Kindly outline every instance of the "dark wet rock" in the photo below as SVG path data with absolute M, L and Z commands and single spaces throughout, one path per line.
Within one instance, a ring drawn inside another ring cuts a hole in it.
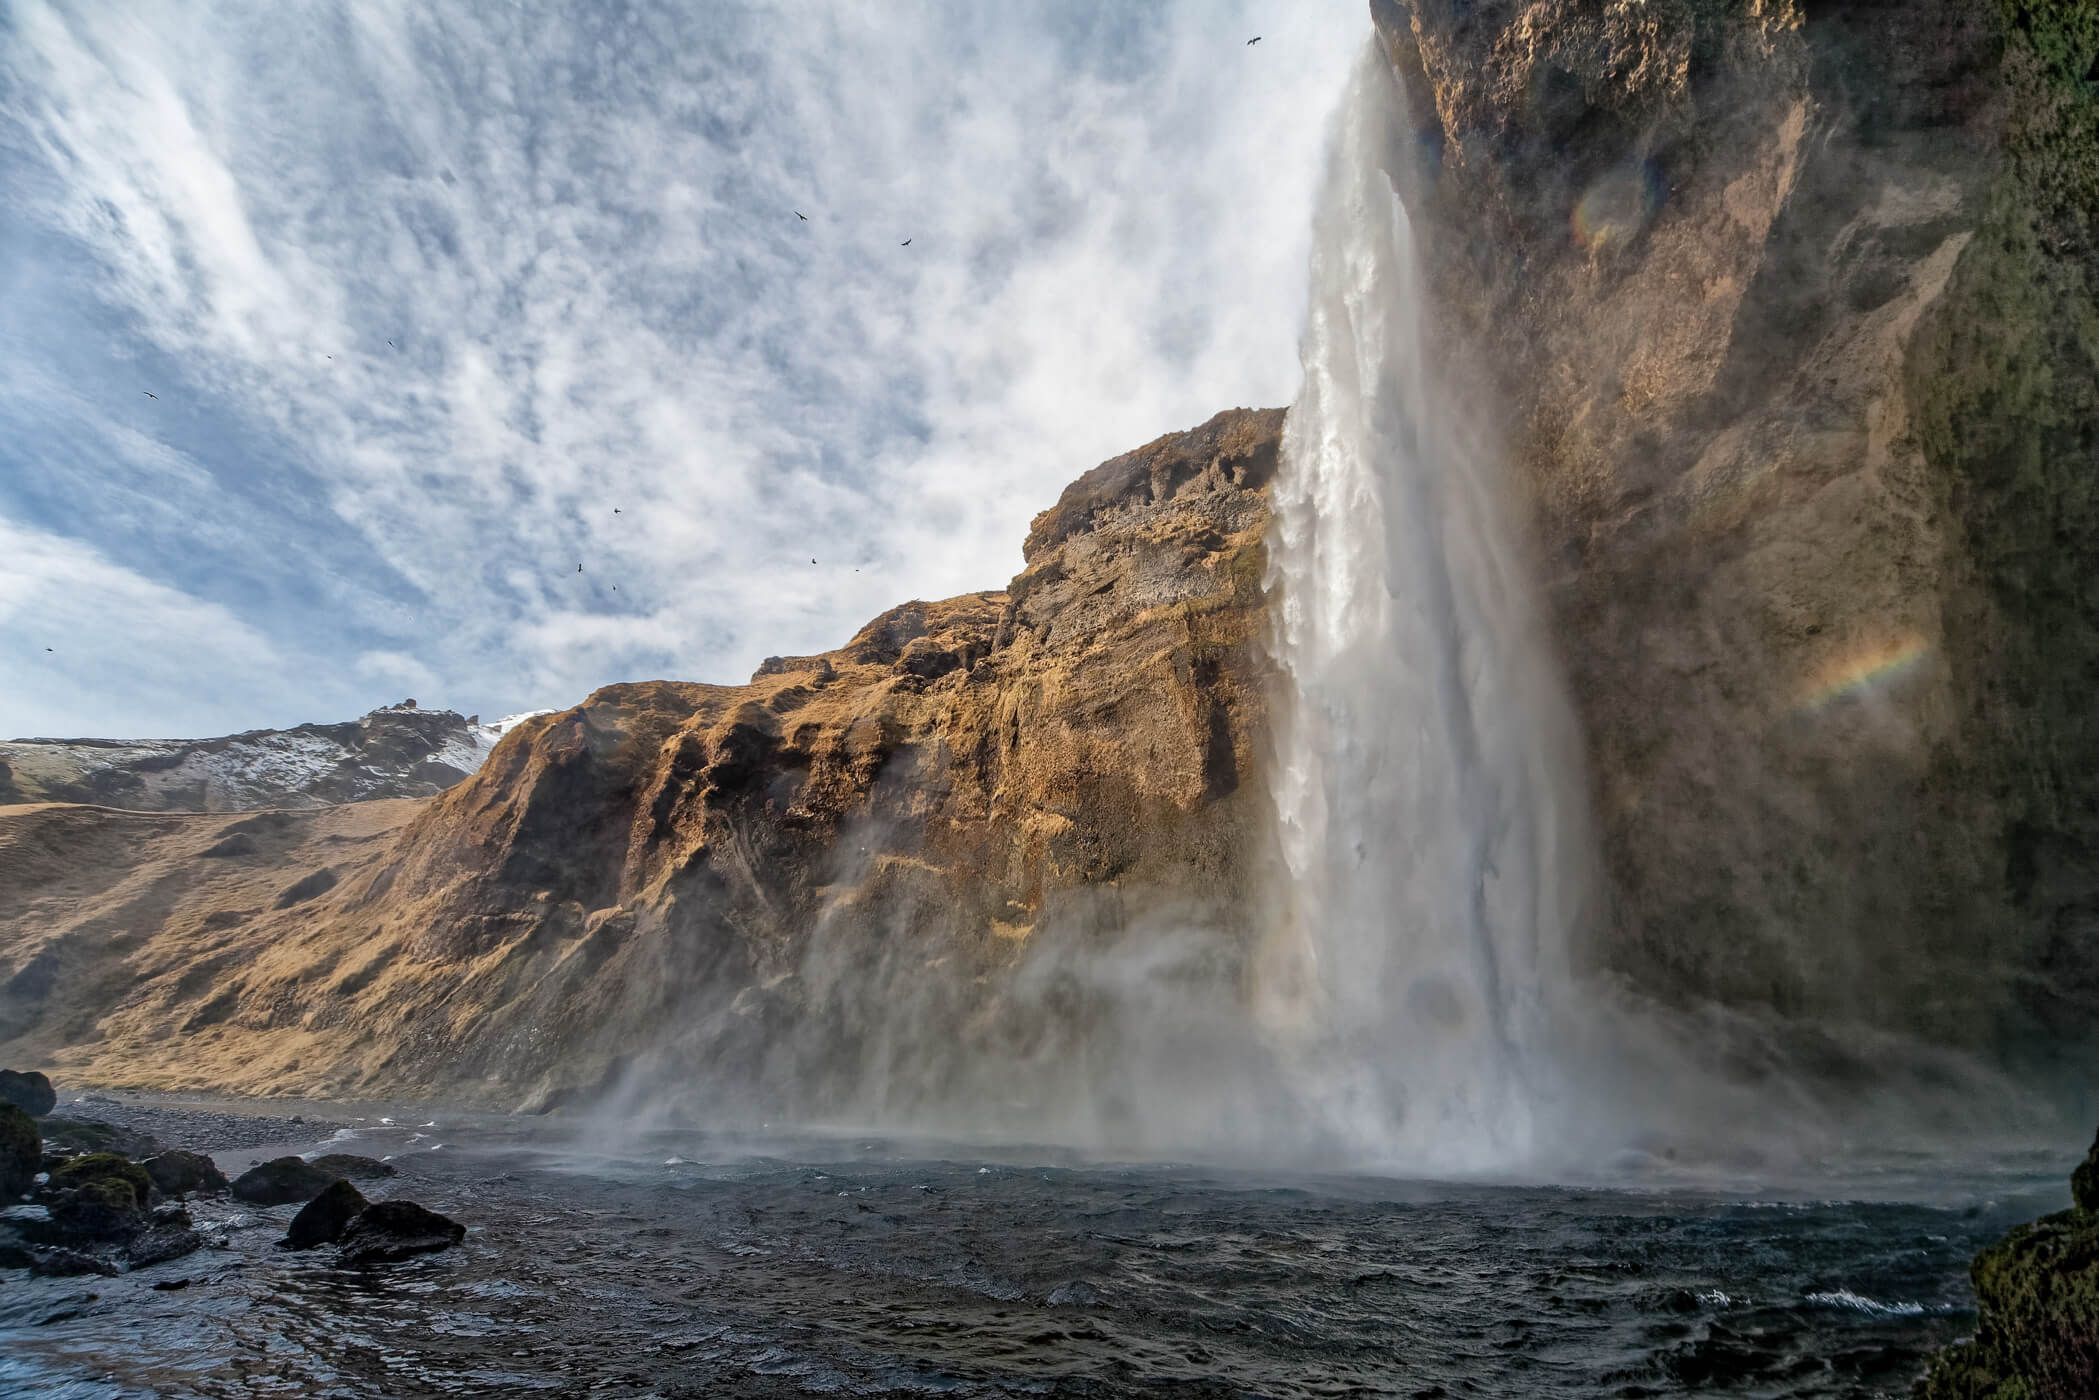
M 151 1203 L 154 1187 L 151 1177 L 142 1166 L 114 1153 L 96 1152 L 69 1159 L 51 1171 L 47 1189 L 53 1192 L 71 1191 L 93 1182 L 112 1181 L 120 1183 L 129 1195 L 134 1209 L 143 1210 Z
M 91 1275 L 115 1276 L 122 1271 L 114 1261 L 100 1255 L 64 1246 L 31 1249 L 30 1272 L 41 1276 L 64 1277 Z
M 154 1223 L 136 1235 L 124 1246 L 123 1256 L 130 1269 L 141 1269 L 188 1255 L 203 1246 L 203 1238 L 190 1225 L 186 1216 L 179 1222 Z
M 231 1184 L 212 1159 L 204 1154 L 171 1148 L 140 1163 L 156 1188 L 164 1195 L 174 1196 L 197 1192 L 219 1193 L 227 1191 Z
M 71 1154 L 110 1152 L 138 1160 L 163 1152 L 163 1145 L 147 1133 L 99 1120 L 75 1118 L 67 1116 L 49 1116 L 42 1121 L 41 1130 L 45 1145 Z
M 52 1112 L 57 1102 L 55 1091 L 49 1079 L 42 1072 L 0 1069 L 0 1102 L 11 1104 L 33 1117 L 42 1117 Z
M 48 1209 L 40 1205 L 17 1205 L 0 1212 L 0 1268 L 31 1268 L 33 1263 L 33 1243 L 53 1229 Z
M 333 1182 L 303 1207 L 291 1221 L 282 1244 L 289 1249 L 304 1250 L 340 1240 L 352 1222 L 369 1204 L 357 1187 L 345 1178 Z
M 231 1193 L 238 1199 L 259 1205 L 303 1203 L 311 1200 L 339 1177 L 299 1157 L 285 1156 L 262 1163 L 243 1173 L 231 1183 Z
M 310 1159 L 311 1165 L 334 1176 L 358 1180 L 383 1179 L 397 1175 L 396 1167 L 380 1160 L 364 1156 L 337 1153 L 317 1156 Z
M 2073 1173 L 2072 1182 L 2073 1199 L 2078 1210 L 2099 1211 L 2099 1137 L 2095 1137 L 2095 1141 L 2085 1160 Z
M 2019 1228 L 1977 1256 L 1970 1270 L 1980 1312 L 1975 1337 L 1940 1353 L 1914 1392 L 1916 1400 L 2086 1400 L 2099 1395 L 2099 1210 L 2092 1207 L 2097 1146 L 2072 1179 L 2077 1206 Z
M 465 1226 L 413 1202 L 391 1199 L 371 1205 L 355 1218 L 341 1239 L 340 1261 L 355 1266 L 402 1260 L 415 1255 L 444 1250 L 457 1244 L 464 1238 Z
M 53 1195 L 50 1206 L 53 1222 L 67 1239 L 108 1241 L 127 1238 L 137 1233 L 146 1223 L 131 1185 L 120 1177 L 108 1176 L 91 1179 L 76 1187 Z
M 186 1277 L 158 1281 L 152 1284 L 152 1288 L 156 1291 L 169 1292 L 184 1290 L 191 1286 L 195 1280 Z
M 12 1104 L 0 1105 L 0 1200 L 12 1200 L 30 1189 L 37 1174 L 43 1169 L 41 1137 L 36 1123 L 29 1113 Z

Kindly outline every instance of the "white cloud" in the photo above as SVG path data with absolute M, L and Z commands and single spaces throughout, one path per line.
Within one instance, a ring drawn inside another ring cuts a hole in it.
M 0 520 L 0 634 L 7 636 L 4 693 L 0 693 L 0 731 L 7 737 L 52 736 L 54 727 L 34 725 L 34 717 L 50 713 L 76 721 L 55 727 L 59 738 L 123 729 L 141 707 L 167 721 L 158 737 L 185 737 L 209 727 L 217 696 L 244 693 L 266 707 L 279 702 L 293 678 L 269 641 L 233 614 L 115 565 L 86 546 Z
M 19 209 L 91 262 L 119 329 L 18 327 L 0 343 L 0 371 L 50 355 L 42 337 L 114 336 L 113 354 L 179 365 L 184 407 L 282 441 L 323 485 L 332 528 L 372 557 L 371 578 L 341 581 L 349 643 L 309 647 L 317 694 L 423 670 L 418 699 L 492 713 L 573 700 L 598 683 L 655 675 L 738 680 L 761 655 L 833 646 L 884 606 L 1003 583 L 1030 517 L 1085 467 L 1223 407 L 1292 397 L 1313 184 L 1327 115 L 1368 25 L 1358 0 L 1295 4 L 1275 15 L 1241 3 L 834 6 L 430 7 L 410 3 L 67 6 L 24 0 L 0 57 L 0 129 L 22 153 Z M 253 499 L 239 515 L 257 550 L 305 549 L 312 521 L 252 521 Z M 165 478 L 203 524 L 225 471 L 205 485 Z M 263 635 L 278 632 L 267 596 L 227 599 Z M 158 537 L 171 579 L 194 538 L 163 524 Z M 165 727 L 145 700 L 118 728 Z M 0 395 L 0 433 L 21 412 Z M 397 657 L 380 677 L 358 657 Z M 64 525 L 96 543 L 94 519 Z

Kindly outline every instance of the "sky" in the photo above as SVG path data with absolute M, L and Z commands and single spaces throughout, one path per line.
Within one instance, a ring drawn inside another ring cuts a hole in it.
M 1296 394 L 1313 197 L 1328 123 L 1369 25 L 1360 0 L 1010 0 L 1006 3 L 623 3 L 10 0 L 0 7 L 0 736 L 185 737 L 348 717 L 403 698 L 485 716 L 574 704 L 600 684 L 656 678 L 740 682 L 764 656 L 826 650 L 895 603 L 1004 586 L 1031 517 L 1092 464 L 1231 407 L 1285 404 Z

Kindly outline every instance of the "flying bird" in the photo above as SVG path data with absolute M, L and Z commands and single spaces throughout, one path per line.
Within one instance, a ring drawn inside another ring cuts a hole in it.
M 907 247 L 911 245 L 912 239 L 908 238 L 899 246 Z
M 385 342 L 389 347 L 393 347 L 396 343 L 389 339 Z
M 580 574 L 584 572 L 583 565 L 579 562 L 577 568 L 577 572 Z
M 1255 36 L 1246 41 L 1246 46 L 1253 46 L 1261 42 L 1261 36 Z
M 807 216 L 803 214 L 799 211 L 795 211 L 797 219 L 803 221 L 807 221 Z
M 157 395 L 149 391 L 142 391 L 148 398 L 157 400 Z
M 53 653 L 54 649 L 47 646 L 44 650 L 48 653 Z
M 616 507 L 612 509 L 612 513 L 617 514 L 622 513 L 620 508 Z

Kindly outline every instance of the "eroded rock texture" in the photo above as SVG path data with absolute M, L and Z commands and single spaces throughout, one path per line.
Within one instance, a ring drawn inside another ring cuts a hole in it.
M 2069 1044 L 2092 1035 L 2099 732 L 2087 700 L 2095 649 L 2092 252 L 2096 13 L 2084 6 L 1927 0 L 1901 4 L 1376 0 L 1373 18 L 1413 104 L 1424 183 L 1411 200 L 1428 246 L 1440 317 L 1481 401 L 1514 405 L 1507 444 L 1533 494 L 1563 654 L 1583 713 L 1615 912 L 1597 956 L 1657 991 L 1914 1030 L 1967 1043 Z
M 723 1079 L 775 1081 L 820 1104 L 858 1084 L 871 1056 L 925 1053 L 942 1065 L 989 1008 L 969 1006 L 972 982 L 1047 937 L 1082 939 L 1156 917 L 1227 931 L 1244 927 L 1255 895 L 1250 852 L 1266 828 L 1260 781 L 1262 534 L 1282 412 L 1234 411 L 1095 468 L 1034 522 L 1023 571 L 1006 590 L 893 608 L 827 655 L 770 659 L 741 687 L 661 682 L 606 687 L 572 710 L 524 722 L 473 778 L 424 805 L 384 802 L 219 822 L 56 807 L 0 810 L 1 1039 L 83 1078 L 168 1087 L 462 1092 L 545 1103 L 597 1087 L 650 1048 Z

